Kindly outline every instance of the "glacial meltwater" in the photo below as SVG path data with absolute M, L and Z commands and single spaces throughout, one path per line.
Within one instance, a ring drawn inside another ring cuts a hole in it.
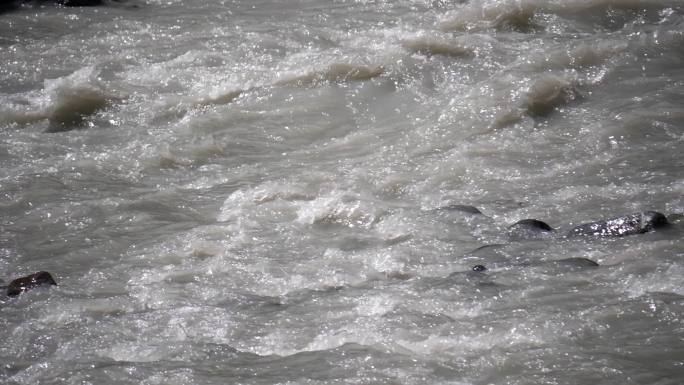
M 680 0 L 105 0 L 94 6 L 67 6 L 57 1 L 17 0 L 0 3 L 0 384 L 187 385 L 195 384 L 632 385 L 682 385 L 684 380 L 684 3 Z M 58 285 L 23 286 L 11 281 L 43 270 L 50 273 Z

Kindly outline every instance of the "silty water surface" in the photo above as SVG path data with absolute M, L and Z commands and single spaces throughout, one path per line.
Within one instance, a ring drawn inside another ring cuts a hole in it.
M 61 285 L 0 300 L 0 384 L 680 384 L 684 375 L 684 248 L 681 215 L 684 210 L 684 8 L 681 1 L 651 0 L 487 1 L 177 1 L 112 2 L 92 9 L 31 4 L 0 15 L 0 277 L 4 282 L 41 269 L 52 272 Z M 664 231 L 611 239 L 552 239 L 510 243 L 505 234 L 507 225 L 524 218 L 538 218 L 563 231 L 584 222 L 650 209 L 668 214 L 674 226 Z M 553 262 L 570 257 L 590 258 L 602 266 L 582 269 Z M 477 206 L 484 216 L 440 208 L 456 204 Z M 478 263 L 490 267 L 484 274 L 469 271 Z

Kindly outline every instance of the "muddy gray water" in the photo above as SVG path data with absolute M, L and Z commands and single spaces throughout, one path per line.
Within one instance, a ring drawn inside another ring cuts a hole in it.
M 652 0 L 488 1 L 149 1 L 109 2 L 100 7 L 68 8 L 32 3 L 0 15 L 0 278 L 6 286 L 11 279 L 43 269 L 52 272 L 60 285 L 0 299 L 0 383 L 19 384 L 681 384 L 684 373 L 684 224 L 684 7 L 681 1 Z M 505 228 L 521 218 L 538 218 L 563 231 L 583 223 L 646 210 L 664 212 L 673 223 L 669 229 L 617 238 L 555 238 L 510 242 Z M 600 267 L 556 262 L 569 258 L 589 258 Z M 483 215 L 439 207 L 473 204 Z M 478 263 L 490 267 L 486 272 L 471 272 Z

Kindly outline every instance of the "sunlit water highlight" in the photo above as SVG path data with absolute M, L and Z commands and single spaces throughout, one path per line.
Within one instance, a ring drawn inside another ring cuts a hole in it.
M 684 224 L 684 8 L 680 0 L 464 1 L 130 1 L 80 9 L 32 3 L 0 14 L 0 285 L 37 270 L 51 271 L 60 285 L 0 299 L 0 384 L 681 384 L 684 377 Z M 538 218 L 565 232 L 578 224 L 648 210 L 664 212 L 673 224 L 665 230 L 619 238 L 549 238 L 511 242 L 506 227 L 521 218 Z M 574 266 L 558 260 L 587 257 L 601 266 Z M 483 214 L 448 208 L 450 204 L 476 206 Z M 470 270 L 478 263 L 489 267 L 484 273 Z

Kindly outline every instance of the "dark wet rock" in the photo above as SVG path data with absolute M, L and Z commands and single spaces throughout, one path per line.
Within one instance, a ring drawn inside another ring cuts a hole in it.
M 553 230 L 549 225 L 542 221 L 534 219 L 524 219 L 517 222 L 510 227 L 513 228 L 515 227 L 529 229 L 537 231 L 543 231 L 548 232 Z
M 6 0 L 0 0 L 0 13 L 11 11 L 12 11 L 18 8 L 19 2 L 20 1 Z
M 523 219 L 508 227 L 508 234 L 511 239 L 515 240 L 532 239 L 547 236 L 555 231 L 549 225 L 542 221 L 534 219 Z
M 483 265 L 476 265 L 472 267 L 472 271 L 477 272 L 482 272 L 487 271 L 487 268 Z
M 610 219 L 583 224 L 574 228 L 567 234 L 569 237 L 580 236 L 615 237 L 645 233 L 660 228 L 668 226 L 669 222 L 666 216 L 661 213 L 653 211 L 647 211 L 640 213 L 636 213 Z
M 42 271 L 27 276 L 15 279 L 11 281 L 7 288 L 7 296 L 16 296 L 26 291 L 36 287 L 45 285 L 47 286 L 54 285 L 58 285 L 50 273 Z
M 477 208 L 473 206 L 468 205 L 452 204 L 454 205 L 450 205 L 438 208 L 437 210 L 441 211 L 460 212 L 468 214 L 477 215 L 482 215 L 483 213 Z
M 99 6 L 104 5 L 109 1 L 105 0 L 0 0 L 0 13 L 4 12 L 17 10 L 21 5 L 28 5 L 26 6 L 35 5 L 52 4 L 71 7 Z M 110 1 L 119 3 L 125 0 L 108 0 Z

